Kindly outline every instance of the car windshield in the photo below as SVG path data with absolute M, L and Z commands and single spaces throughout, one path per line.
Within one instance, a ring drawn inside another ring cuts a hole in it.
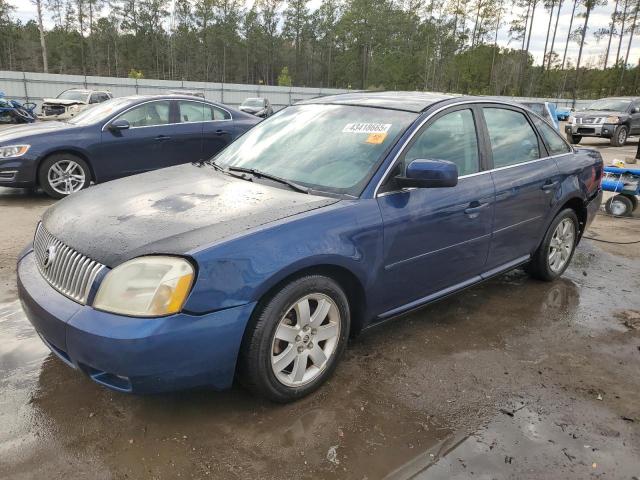
M 359 195 L 377 168 L 384 155 L 400 135 L 416 118 L 418 114 L 402 111 L 367 107 L 312 104 L 289 107 L 254 127 L 215 157 L 216 164 L 224 168 L 237 167 L 257 170 L 320 191 L 351 195 Z
M 262 107 L 266 104 L 264 99 L 256 98 L 249 98 L 251 99 L 246 99 L 242 104 L 242 106 L 255 107 Z
M 97 104 L 91 108 L 84 110 L 74 117 L 68 120 L 68 123 L 79 125 L 89 125 L 107 119 L 109 116 L 123 107 L 131 103 L 131 100 L 126 98 L 119 98 L 117 99 L 111 99 L 101 103 Z
M 603 111 L 618 111 L 622 112 L 626 111 L 629 106 L 631 102 L 629 100 L 621 99 L 603 99 L 595 102 L 590 105 L 586 110 Z
M 78 101 L 85 102 L 88 100 L 89 93 L 85 91 L 71 90 L 67 90 L 58 95 L 58 99 Z

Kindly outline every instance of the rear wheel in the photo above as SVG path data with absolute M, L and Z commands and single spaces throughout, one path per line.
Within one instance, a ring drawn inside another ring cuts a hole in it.
M 634 203 L 627 195 L 619 194 L 607 200 L 605 204 L 605 208 L 606 212 L 612 215 L 621 217 L 626 216 L 630 216 L 634 210 Z
M 327 277 L 315 275 L 300 278 L 289 283 L 265 303 L 257 312 L 257 316 L 247 332 L 243 341 L 239 361 L 239 378 L 242 384 L 254 393 L 278 402 L 289 402 L 302 397 L 314 391 L 332 374 L 346 346 L 350 325 L 350 311 L 345 293 L 335 281 Z
M 573 255 L 578 237 L 579 227 L 579 222 L 573 209 L 565 209 L 557 215 L 548 230 L 541 244 L 534 254 L 530 262 L 527 266 L 527 272 L 533 277 L 545 281 L 551 281 L 562 275 L 568 266 Z
M 577 144 L 581 141 L 582 137 L 582 136 L 577 135 L 567 134 L 567 139 L 570 144 Z
M 628 137 L 628 129 L 626 125 L 621 125 L 616 128 L 612 137 L 610 141 L 611 145 L 617 147 L 625 145 Z
M 62 198 L 81 190 L 89 186 L 91 178 L 89 167 L 84 160 L 73 154 L 62 153 L 52 155 L 44 160 L 39 168 L 39 184 L 44 191 L 50 196 L 54 198 Z

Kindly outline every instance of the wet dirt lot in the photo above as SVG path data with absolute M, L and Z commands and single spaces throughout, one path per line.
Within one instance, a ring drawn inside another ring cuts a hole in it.
M 518 270 L 368 331 L 352 342 L 333 379 L 315 394 L 292 405 L 275 405 L 250 396 L 238 387 L 223 393 L 205 391 L 142 397 L 123 395 L 106 390 L 64 365 L 45 348 L 24 316 L 16 298 L 14 258 L 32 236 L 36 222 L 51 201 L 40 194 L 0 188 L 0 479 L 60 478 L 354 478 L 439 478 L 640 479 L 640 245 L 611 245 L 584 239 L 565 277 L 554 283 L 535 282 Z M 640 218 L 622 220 L 600 215 L 586 235 L 620 242 L 640 239 Z M 620 156 L 621 149 L 604 148 L 607 163 Z M 635 153 L 635 141 L 622 156 Z M 585 144 L 595 146 L 604 142 L 585 140 Z

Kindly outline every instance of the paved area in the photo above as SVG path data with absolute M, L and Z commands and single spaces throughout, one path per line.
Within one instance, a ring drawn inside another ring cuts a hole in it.
M 0 456 L 0 479 L 64 478 L 121 479 L 169 478 L 337 478 L 358 479 L 399 478 L 638 479 L 640 470 L 640 245 L 619 245 L 583 240 L 565 277 L 551 284 L 534 281 L 518 270 L 371 330 L 352 342 L 333 379 L 313 396 L 291 405 L 276 405 L 251 397 L 240 388 L 222 393 L 204 391 L 145 397 L 123 395 L 106 390 L 73 371 L 47 351 L 27 321 L 16 298 L 14 258 L 32 236 L 37 220 L 52 201 L 39 193 L 0 189 Z M 587 235 L 613 241 L 640 240 L 639 217 L 624 220 L 600 215 Z M 632 156 L 637 145 L 615 150 L 594 139 L 583 142 L 602 150 L 608 162 L 622 155 Z

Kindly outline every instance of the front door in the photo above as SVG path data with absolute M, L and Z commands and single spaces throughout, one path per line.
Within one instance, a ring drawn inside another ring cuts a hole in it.
M 175 154 L 172 144 L 173 127 L 170 123 L 170 101 L 163 100 L 142 103 L 130 109 L 111 120 L 122 119 L 129 122 L 130 128 L 124 130 L 110 131 L 107 124 L 103 129 L 101 137 L 102 141 L 93 156 L 97 159 L 94 163 L 98 180 L 103 181 L 164 167 L 170 165 Z
M 540 240 L 560 184 L 560 175 L 554 158 L 547 157 L 545 148 L 524 112 L 516 108 L 492 106 L 482 108 L 490 145 L 493 168 L 491 174 L 495 187 L 496 198 L 492 242 L 487 266 L 488 270 L 521 260 L 535 250 Z
M 481 171 L 480 151 L 474 111 L 467 106 L 444 111 L 425 125 L 408 146 L 395 172 L 400 174 L 413 159 L 435 159 L 452 161 L 458 166 L 459 180 L 457 186 L 446 188 L 425 188 L 394 191 L 393 180 L 387 182 L 378 198 L 384 225 L 384 266 L 379 297 L 383 300 L 384 316 L 394 314 L 452 286 L 474 281 L 482 271 L 486 261 L 489 248 L 493 213 L 494 189 L 490 173 Z

